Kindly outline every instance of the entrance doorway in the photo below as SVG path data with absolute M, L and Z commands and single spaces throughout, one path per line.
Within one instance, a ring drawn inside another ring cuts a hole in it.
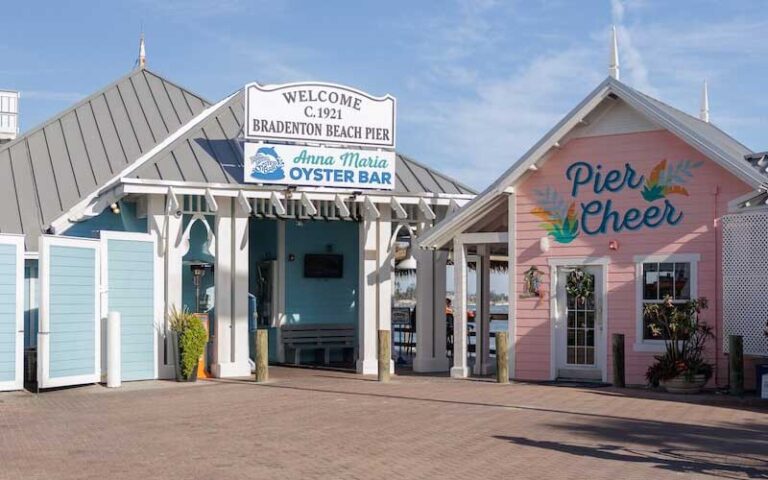
M 604 381 L 605 339 L 604 331 L 605 325 L 604 311 L 605 305 L 605 265 L 586 264 L 555 265 L 556 270 L 554 295 L 555 307 L 553 311 L 554 333 L 554 375 L 557 379 L 587 381 Z

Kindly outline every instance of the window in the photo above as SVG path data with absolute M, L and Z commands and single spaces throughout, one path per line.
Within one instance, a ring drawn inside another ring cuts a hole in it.
M 693 254 L 683 255 L 662 255 L 634 258 L 637 265 L 638 321 L 638 342 L 661 342 L 662 338 L 654 336 L 649 326 L 649 321 L 644 314 L 645 305 L 660 303 L 668 296 L 672 298 L 672 302 L 676 304 L 682 304 L 696 297 L 697 262 L 700 256 Z

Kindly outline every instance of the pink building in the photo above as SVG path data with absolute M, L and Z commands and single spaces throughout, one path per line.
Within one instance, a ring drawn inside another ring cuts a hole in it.
M 716 368 L 710 385 L 727 385 L 728 361 L 724 349 L 721 219 L 738 200 L 751 197 L 768 179 L 745 158 L 753 152 L 709 122 L 705 87 L 699 119 L 628 87 L 618 79 L 618 67 L 611 68 L 611 75 L 479 196 L 422 236 L 418 242 L 424 248 L 451 250 L 455 266 L 456 310 L 453 376 L 461 377 L 469 374 L 464 343 L 458 340 L 466 336 L 465 299 L 467 256 L 478 256 L 480 277 L 487 283 L 487 258 L 511 255 L 509 309 L 510 377 L 525 380 L 581 379 L 610 382 L 612 377 L 611 335 L 624 334 L 627 384 L 644 384 L 646 369 L 664 348 L 664 341 L 653 335 L 642 312 L 645 304 L 660 302 L 668 294 L 676 303 L 704 296 L 710 301 L 701 318 L 713 327 L 716 338 L 708 344 L 706 355 Z M 477 374 L 490 371 L 488 340 L 478 342 Z M 594 300 L 578 301 L 583 277 L 593 280 Z M 479 307 L 481 317 L 488 318 L 488 298 Z M 487 323 L 479 322 L 480 338 L 487 334 Z

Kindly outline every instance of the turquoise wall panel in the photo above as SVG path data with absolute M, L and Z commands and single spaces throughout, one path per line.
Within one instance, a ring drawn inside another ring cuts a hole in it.
M 109 239 L 107 243 L 108 307 L 109 311 L 118 311 L 121 315 L 121 377 L 124 381 L 150 379 L 155 377 L 154 365 L 155 361 L 154 346 L 155 331 L 154 320 L 154 255 L 152 243 L 146 241 Z
M 331 222 L 316 221 L 299 224 L 293 220 L 286 223 L 286 254 L 295 256 L 294 261 L 286 261 L 286 279 L 285 283 L 287 324 L 357 324 L 357 292 L 359 279 L 358 274 L 358 231 L 359 227 L 358 223 L 345 221 Z M 343 278 L 304 278 L 304 255 L 310 253 L 333 253 L 343 255 Z
M 16 376 L 16 340 L 17 336 L 16 313 L 16 264 L 17 266 L 16 245 L 0 244 L 0 382 L 14 381 Z
M 85 221 L 73 225 L 66 230 L 65 235 L 70 236 L 92 238 L 98 238 L 101 230 L 121 231 L 126 232 L 147 233 L 147 222 L 146 218 L 140 219 L 136 217 L 136 204 L 131 202 L 119 202 L 120 213 L 115 215 L 109 207 L 98 215 Z
M 50 378 L 94 374 L 96 355 L 95 343 L 96 327 L 96 295 L 95 288 L 96 250 L 82 247 L 54 245 L 50 247 L 49 274 L 49 339 L 50 344 L 49 373 Z
M 191 227 L 189 237 L 190 246 L 189 251 L 183 258 L 182 273 L 182 305 L 190 311 L 196 312 L 196 297 L 192 274 L 190 267 L 190 263 L 195 262 L 215 263 L 215 258 L 206 250 L 205 245 L 207 241 L 207 230 L 201 221 L 197 220 Z M 200 296 L 201 304 L 205 299 L 205 294 L 213 295 L 214 276 L 212 270 L 207 270 L 201 281 L 200 292 Z M 185 229 L 191 220 L 191 215 L 185 215 L 183 221 L 183 225 Z M 215 216 L 207 216 L 208 224 L 214 227 L 215 223 Z

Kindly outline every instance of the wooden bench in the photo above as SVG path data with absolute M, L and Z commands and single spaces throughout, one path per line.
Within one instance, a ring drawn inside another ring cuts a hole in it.
M 286 350 L 290 348 L 294 350 L 294 364 L 300 365 L 301 353 L 304 349 L 324 350 L 324 364 L 330 364 L 330 353 L 332 349 L 353 349 L 353 358 L 357 358 L 357 349 L 356 330 L 354 325 L 334 324 L 318 325 L 285 325 L 281 327 L 281 340 Z

